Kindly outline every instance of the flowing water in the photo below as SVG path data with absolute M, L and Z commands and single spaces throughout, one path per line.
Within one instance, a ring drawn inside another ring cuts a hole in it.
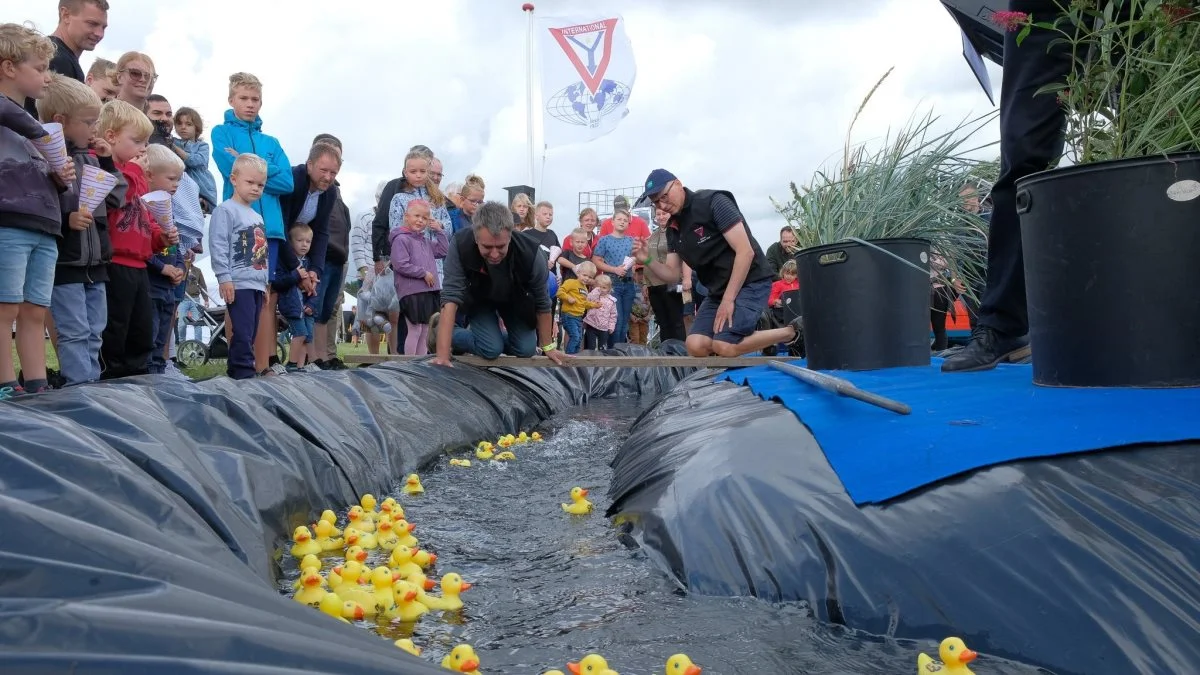
M 485 674 L 539 674 L 595 651 L 605 656 L 612 668 L 626 675 L 661 673 L 668 655 L 686 652 L 708 675 L 807 673 L 817 675 L 913 673 L 918 650 L 936 653 L 936 645 L 883 639 L 816 622 L 801 603 L 770 604 L 749 598 L 708 598 L 688 595 L 649 563 L 645 555 L 620 544 L 605 518 L 610 461 L 646 400 L 601 400 L 566 412 L 538 427 L 547 440 L 514 447 L 518 461 L 506 463 L 473 461 L 470 468 L 450 467 L 445 457 L 420 473 L 426 492 L 422 497 L 398 496 L 422 546 L 438 554 L 436 574 L 456 571 L 475 586 L 463 594 L 465 609 L 450 616 L 432 611 L 414 625 L 362 624 L 388 638 L 411 637 L 436 664 L 457 643 L 473 644 Z M 559 507 L 575 484 L 589 489 L 596 513 L 585 517 L 569 516 Z M 983 656 L 971 666 L 982 675 L 1047 672 Z

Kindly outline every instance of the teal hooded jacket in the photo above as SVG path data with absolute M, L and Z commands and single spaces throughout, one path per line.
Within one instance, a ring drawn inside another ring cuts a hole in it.
M 225 149 L 230 148 L 239 153 L 253 153 L 264 159 L 268 167 L 268 173 L 263 195 L 253 206 L 263 217 L 267 239 L 286 239 L 285 228 L 279 197 L 294 192 L 292 168 L 284 151 L 276 138 L 261 132 L 262 118 L 257 116 L 253 122 L 246 122 L 238 118 L 231 108 L 225 112 L 224 123 L 212 128 L 210 134 L 213 158 L 223 177 L 223 200 L 228 200 L 234 195 L 230 175 L 235 158 Z

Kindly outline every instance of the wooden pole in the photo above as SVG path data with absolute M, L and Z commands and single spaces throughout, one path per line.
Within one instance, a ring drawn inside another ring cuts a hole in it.
M 792 376 L 801 381 L 832 393 L 850 398 L 883 408 L 901 415 L 907 415 L 911 413 L 911 406 L 861 389 L 847 380 L 816 371 L 811 370 L 797 365 L 776 360 L 772 360 L 767 364 L 773 368 Z

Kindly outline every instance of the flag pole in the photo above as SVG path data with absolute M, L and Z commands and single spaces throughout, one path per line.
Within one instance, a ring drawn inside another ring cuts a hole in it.
M 526 73 L 527 117 L 528 185 L 532 187 L 535 185 L 534 170 L 535 147 L 534 142 L 534 112 L 533 79 L 534 70 L 533 63 L 533 31 L 534 19 L 533 15 L 534 5 L 527 2 L 522 5 L 522 9 L 527 15 Z

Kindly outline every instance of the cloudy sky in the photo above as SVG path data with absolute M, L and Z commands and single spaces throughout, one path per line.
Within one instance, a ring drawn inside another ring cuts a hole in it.
M 866 92 L 891 65 L 896 68 L 856 126 L 855 140 L 869 141 L 904 123 L 914 110 L 932 108 L 947 125 L 992 108 L 962 57 L 959 30 L 938 0 L 750 0 L 727 2 L 708 0 L 596 0 L 537 2 L 539 15 L 620 12 L 625 18 L 639 69 L 628 115 L 612 133 L 589 144 L 553 149 L 538 159 L 538 197 L 555 202 L 559 236 L 573 228 L 580 191 L 640 185 L 651 168 L 669 167 L 689 186 L 734 190 L 755 235 L 767 246 L 783 221 L 774 211 L 768 197 L 785 198 L 789 181 L 803 182 L 840 150 L 848 123 Z M 440 0 L 430 3 L 345 0 L 336 3 L 292 0 L 282 12 L 278 3 L 237 0 L 114 1 L 107 36 L 93 54 L 115 60 L 125 50 L 145 51 L 154 59 L 160 78 L 155 89 L 174 104 L 196 107 L 211 126 L 227 109 L 227 75 L 240 70 L 256 73 L 265 83 L 263 115 L 266 131 L 280 138 L 293 163 L 301 161 L 314 134 L 329 131 L 344 140 L 346 163 L 340 178 L 346 201 L 356 215 L 369 208 L 377 182 L 400 174 L 403 154 L 413 143 L 427 144 L 445 161 L 446 182 L 476 171 L 487 180 L 489 197 L 505 200 L 504 187 L 526 182 L 524 45 L 526 21 L 517 0 Z M 55 1 L 25 0 L 26 18 L 48 33 L 54 29 Z M 981 139 L 992 141 L 999 132 L 991 127 Z M 989 63 L 998 92 L 1000 71 Z M 86 70 L 94 55 L 80 59 Z

